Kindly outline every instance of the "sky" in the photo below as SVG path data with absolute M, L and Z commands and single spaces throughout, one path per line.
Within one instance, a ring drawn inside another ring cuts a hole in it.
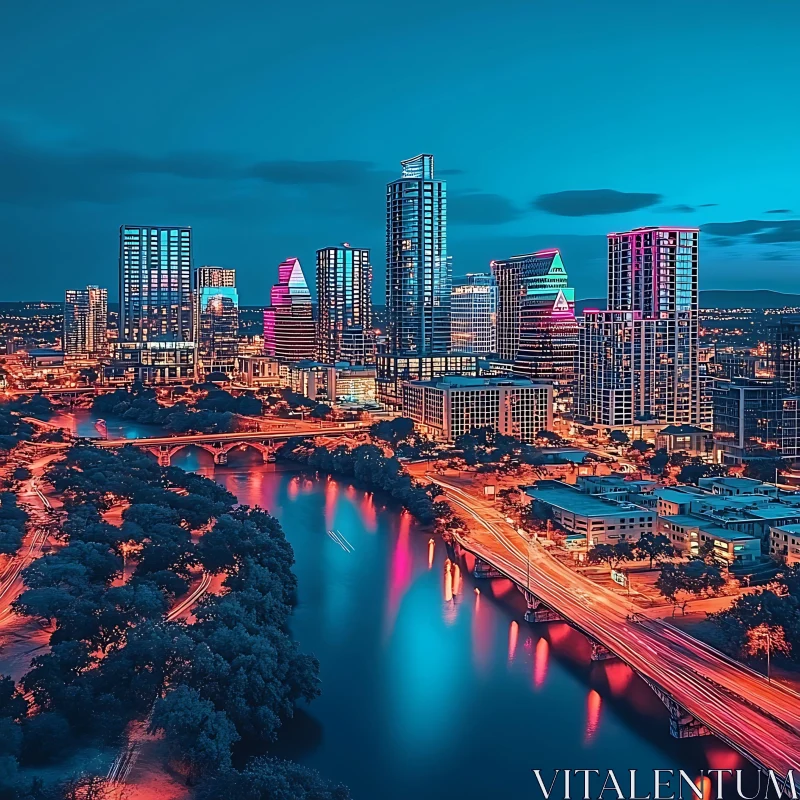
M 280 261 L 297 255 L 313 287 L 315 249 L 346 241 L 372 250 L 375 302 L 383 302 L 385 273 L 385 184 L 399 175 L 399 162 L 421 152 L 434 153 L 437 173 L 448 182 L 448 246 L 456 275 L 488 269 L 488 260 L 558 246 L 579 299 L 605 295 L 606 232 L 657 224 L 701 227 L 700 289 L 768 289 L 800 293 L 800 58 L 797 45 L 800 5 L 796 0 L 403 0 L 309 0 L 287 3 L 274 0 L 80 0 L 6 4 L 0 33 L 0 300 L 62 299 L 64 289 L 99 283 L 116 300 L 119 225 L 192 225 L 194 263 L 235 267 L 243 305 L 265 304 Z

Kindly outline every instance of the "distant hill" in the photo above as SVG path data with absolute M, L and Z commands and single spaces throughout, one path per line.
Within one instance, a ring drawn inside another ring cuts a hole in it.
M 770 309 L 777 309 L 787 307 L 800 307 L 800 294 L 787 294 L 769 290 L 701 290 L 699 294 L 700 308 L 724 309 L 739 308 Z M 607 298 L 591 298 L 576 301 L 576 313 L 583 313 L 584 309 L 589 308 L 605 309 Z

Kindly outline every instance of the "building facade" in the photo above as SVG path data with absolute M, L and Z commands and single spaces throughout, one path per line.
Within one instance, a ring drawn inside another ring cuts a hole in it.
M 194 325 L 195 341 L 197 346 L 198 376 L 202 377 L 213 372 L 219 372 L 231 376 L 235 373 L 237 365 L 239 321 L 239 302 L 234 269 L 209 266 L 201 266 L 194 272 L 194 302 L 195 310 Z
M 612 427 L 645 421 L 697 425 L 709 419 L 707 406 L 710 399 L 708 387 L 702 379 L 699 361 L 698 256 L 698 229 L 653 227 L 608 235 L 608 311 L 586 311 L 579 336 L 578 375 L 576 398 L 576 417 L 589 423 Z
M 161 340 L 192 342 L 193 336 L 191 227 L 150 227 L 122 226 L 120 230 L 119 283 L 120 288 L 119 337 L 121 342 L 147 342 Z
M 447 221 L 446 182 L 435 178 L 433 156 L 425 154 L 401 162 L 402 176 L 387 185 L 387 240 L 386 308 L 390 353 L 409 355 L 447 354 L 450 343 L 451 266 L 447 254 Z
M 497 287 L 494 277 L 490 274 L 467 274 L 464 278 L 453 285 L 451 293 L 451 352 L 485 355 L 496 353 L 497 347 L 496 331 L 497 325 Z
M 316 330 L 310 292 L 299 259 L 290 258 L 280 264 L 278 270 L 278 281 L 271 289 L 271 306 L 264 313 L 264 354 L 285 361 L 296 361 L 314 358 L 317 349 L 316 340 Z
M 450 354 L 426 356 L 416 356 L 385 354 L 378 353 L 376 357 L 378 401 L 384 404 L 396 408 L 402 407 L 403 399 L 403 384 L 408 381 L 428 381 L 452 375 L 477 376 L 479 369 L 477 356 L 469 354 Z
M 574 381 L 577 344 L 577 324 L 574 311 L 574 289 L 568 286 L 568 278 L 560 252 L 556 248 L 490 262 L 498 287 L 498 307 L 497 324 L 498 356 L 514 362 L 515 372 L 537 379 L 551 380 L 563 391 L 571 388 Z
M 370 345 L 372 322 L 372 269 L 369 249 L 355 248 L 344 242 L 341 246 L 317 249 L 316 257 L 318 309 L 318 346 L 317 355 L 320 361 L 331 362 L 346 360 L 359 364 L 370 363 L 371 349 Z
M 410 381 L 403 385 L 403 413 L 412 419 L 424 430 L 437 439 L 450 442 L 476 428 L 487 427 L 506 435 L 532 442 L 540 431 L 551 429 L 553 387 L 549 382 L 535 382 L 520 378 L 472 378 L 458 375 L 431 381 Z
M 73 290 L 65 290 L 63 347 L 65 357 L 95 359 L 108 354 L 107 318 L 108 314 L 108 289 L 88 285 L 85 289 Z
M 783 383 L 790 394 L 800 395 L 800 317 L 781 317 L 769 330 L 767 357 L 768 366 L 775 379 Z

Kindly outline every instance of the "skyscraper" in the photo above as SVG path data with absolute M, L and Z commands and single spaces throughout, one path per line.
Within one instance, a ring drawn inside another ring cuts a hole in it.
M 64 331 L 63 344 L 65 356 L 95 358 L 107 354 L 107 318 L 108 296 L 107 289 L 87 285 L 86 289 L 67 290 L 65 294 L 64 315 Z
M 483 355 L 497 353 L 496 325 L 497 319 L 497 285 L 492 274 L 466 274 L 464 279 L 453 285 L 451 295 L 451 351 Z
M 781 317 L 769 328 L 768 347 L 768 361 L 775 379 L 783 382 L 791 394 L 800 395 L 800 317 Z
M 574 380 L 577 343 L 577 325 L 574 312 L 574 289 L 568 286 L 568 279 L 560 252 L 556 248 L 490 262 L 498 285 L 498 311 L 497 320 L 498 354 L 503 359 L 514 362 L 516 372 L 537 379 L 552 380 L 561 391 L 562 396 L 570 390 Z
M 450 342 L 451 267 L 447 255 L 446 218 L 446 182 L 434 178 L 434 156 L 424 154 L 401 162 L 402 176 L 387 185 L 387 255 L 386 304 L 390 353 L 401 355 L 430 355 L 448 353 Z
M 178 341 L 192 342 L 191 227 L 153 227 L 121 226 L 120 231 L 119 285 L 120 289 L 120 338 L 121 342 Z
M 371 350 L 372 303 L 371 298 L 372 272 L 369 250 L 351 247 L 347 242 L 339 246 L 320 249 L 316 254 L 318 308 L 318 359 L 325 364 L 344 360 L 361 364 L 374 360 L 369 357 Z
M 578 382 L 576 415 L 580 418 L 599 425 L 628 425 L 649 420 L 672 424 L 697 424 L 708 418 L 703 409 L 709 397 L 701 385 L 699 362 L 698 299 L 698 230 L 689 228 L 649 227 L 608 235 L 608 311 L 586 310 L 580 332 Z
M 199 370 L 204 374 L 219 372 L 231 375 L 235 370 L 238 350 L 239 308 L 238 293 L 236 287 L 235 270 L 211 266 L 201 266 L 194 273 L 194 303 L 195 309 L 194 328 Z
M 271 288 L 271 307 L 264 312 L 264 353 L 285 361 L 296 361 L 315 358 L 316 352 L 316 333 L 310 292 L 299 259 L 289 258 L 278 266 L 278 282 Z
M 402 401 L 401 385 L 403 380 L 416 380 L 439 376 L 461 368 L 456 366 L 463 358 L 449 359 L 447 355 L 450 345 L 451 262 L 447 254 L 446 225 L 447 220 L 446 182 L 435 178 L 433 156 L 425 154 L 401 162 L 401 177 L 387 185 L 387 259 L 386 292 L 387 341 L 386 351 L 377 355 L 377 383 L 379 399 L 389 405 L 398 406 Z

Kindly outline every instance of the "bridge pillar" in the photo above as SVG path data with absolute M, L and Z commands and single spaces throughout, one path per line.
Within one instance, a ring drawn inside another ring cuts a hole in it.
M 214 452 L 213 456 L 214 464 L 217 465 L 226 465 L 228 461 L 228 453 L 222 449 L 218 451 Z
M 561 621 L 564 620 L 558 613 L 546 605 L 532 594 L 523 590 L 528 607 L 525 613 L 524 618 L 526 622 L 537 623 Z
M 702 722 L 695 717 L 669 695 L 657 684 L 652 681 L 644 679 L 664 704 L 668 710 L 670 718 L 670 734 L 676 739 L 701 737 L 712 734 Z
M 158 462 L 159 466 L 163 467 L 167 467 L 171 466 L 171 455 L 170 450 L 168 446 L 162 446 L 159 450 L 157 454 Z
M 608 650 L 605 646 L 593 640 L 591 642 L 592 649 L 591 656 L 591 661 L 601 661 L 611 659 L 616 657 L 615 654 Z
M 490 564 L 481 560 L 477 555 L 475 558 L 475 564 L 473 570 L 473 576 L 478 579 L 485 578 L 497 578 L 503 576 Z

